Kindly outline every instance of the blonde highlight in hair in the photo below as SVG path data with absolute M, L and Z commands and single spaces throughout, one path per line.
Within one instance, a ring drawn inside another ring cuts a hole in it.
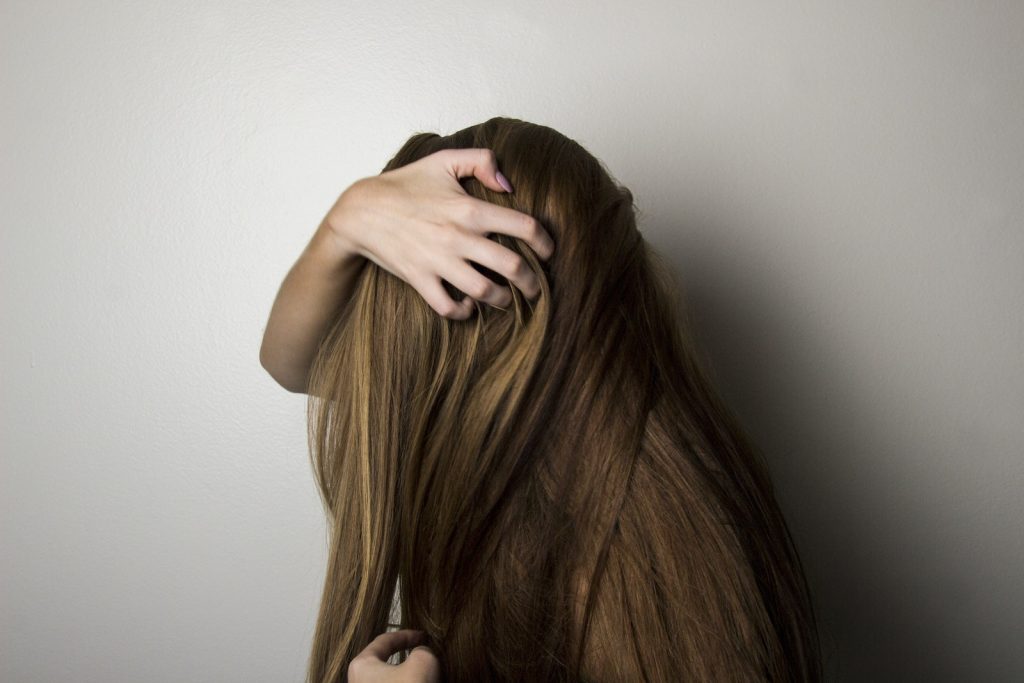
M 346 681 L 348 662 L 377 635 L 394 626 L 424 630 L 448 681 L 820 681 L 820 656 L 810 593 L 765 463 L 713 388 L 690 333 L 669 268 L 638 232 L 633 196 L 581 145 L 546 126 L 500 116 L 444 137 L 426 132 L 413 135 L 383 170 L 392 170 L 445 148 L 491 148 L 516 192 L 496 193 L 472 177 L 460 181 L 469 195 L 535 216 L 556 240 L 554 257 L 542 263 L 524 242 L 498 233 L 490 237 L 520 255 L 541 280 L 542 295 L 533 303 L 512 285 L 513 302 L 505 311 L 481 304 L 467 321 L 438 316 L 409 284 L 367 260 L 350 299 L 325 336 L 311 367 L 308 410 L 310 456 L 329 528 L 328 566 L 308 671 L 308 683 Z M 473 264 L 491 279 L 508 286 L 503 276 Z M 396 591 L 401 605 L 397 621 L 392 618 Z M 463 293 L 444 283 L 457 300 Z

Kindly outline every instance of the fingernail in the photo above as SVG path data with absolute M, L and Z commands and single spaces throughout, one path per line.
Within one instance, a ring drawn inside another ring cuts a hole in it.
M 498 182 L 506 191 L 512 193 L 513 189 L 510 183 L 504 175 L 500 171 L 496 171 L 496 178 Z

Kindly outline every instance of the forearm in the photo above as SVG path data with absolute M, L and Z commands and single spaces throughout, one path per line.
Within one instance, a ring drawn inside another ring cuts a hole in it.
M 266 327 L 260 351 L 260 363 L 280 385 L 292 392 L 306 393 L 310 366 L 318 345 L 340 309 L 350 299 L 357 274 L 365 263 L 365 258 L 331 232 L 325 221 L 320 225 L 296 262 L 286 276 L 275 298 Z

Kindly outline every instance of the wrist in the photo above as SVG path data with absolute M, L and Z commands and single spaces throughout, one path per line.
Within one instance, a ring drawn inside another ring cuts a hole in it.
M 339 231 L 325 219 L 318 227 L 309 243 L 304 256 L 321 268 L 332 274 L 340 273 L 349 269 L 354 264 L 362 260 L 363 256 L 357 244 L 351 240 L 349 236 Z
M 358 221 L 354 222 L 353 217 L 362 205 L 364 195 L 361 191 L 361 181 L 356 181 L 343 192 L 324 218 L 320 227 L 337 244 L 340 251 L 347 255 L 354 255 L 365 256 L 353 230 Z

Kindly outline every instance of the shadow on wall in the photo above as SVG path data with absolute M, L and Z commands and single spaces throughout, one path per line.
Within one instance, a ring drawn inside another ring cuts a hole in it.
M 950 554 L 944 519 L 943 502 L 923 492 L 900 454 L 929 451 L 929 443 L 913 443 L 898 421 L 877 418 L 887 407 L 863 387 L 865 376 L 827 327 L 833 319 L 809 309 L 807 285 L 788 281 L 787 273 L 773 272 L 765 257 L 727 240 L 712 245 L 705 236 L 736 233 L 703 224 L 693 239 L 654 245 L 671 263 L 681 287 L 695 337 L 716 386 L 768 460 L 778 496 L 805 567 L 815 601 L 827 680 L 844 682 L 1001 680 L 998 658 L 981 651 L 986 641 L 979 616 L 977 630 L 960 608 L 958 597 L 965 591 L 963 571 L 941 558 Z M 675 226 L 655 234 L 679 235 Z M 976 630 L 969 642 L 963 636 Z

